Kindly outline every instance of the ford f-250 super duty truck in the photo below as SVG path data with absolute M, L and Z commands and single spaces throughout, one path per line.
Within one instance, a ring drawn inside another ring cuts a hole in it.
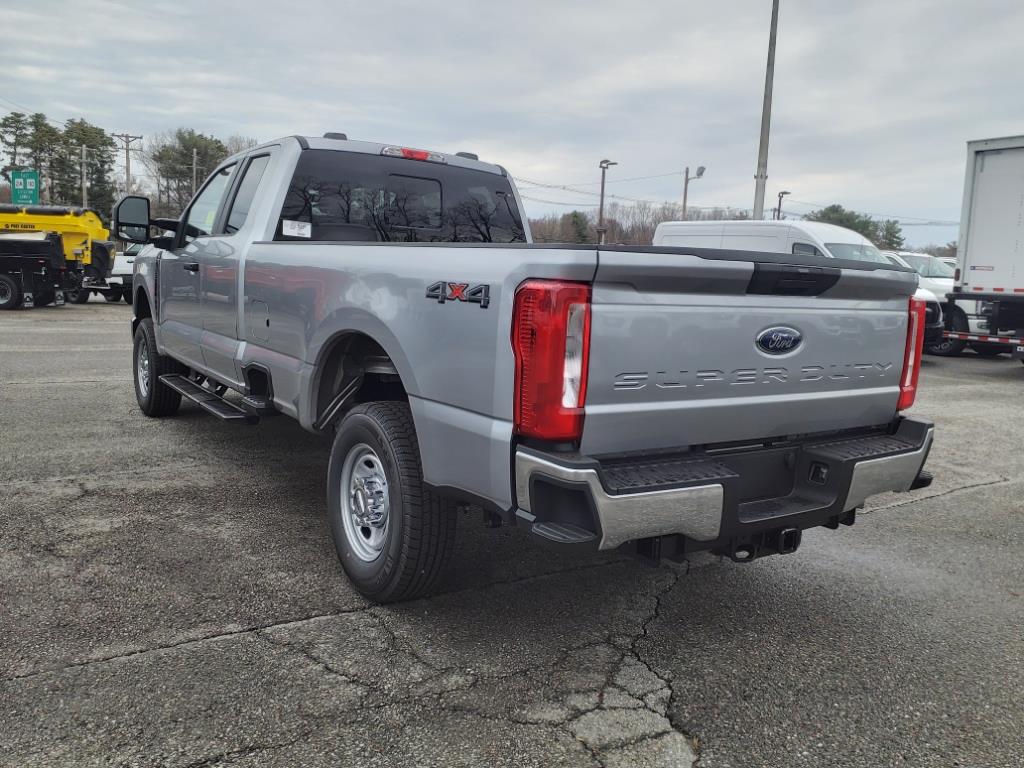
M 276 412 L 296 418 L 305 429 L 334 435 L 326 485 L 331 533 L 343 568 L 361 593 L 378 602 L 408 598 L 428 590 L 451 552 L 458 506 L 482 506 L 490 521 L 520 524 L 548 542 L 679 558 L 704 549 L 742 561 L 797 549 L 804 529 L 850 523 L 869 495 L 922 487 L 932 479 L 922 468 L 932 442 L 933 424 L 901 413 L 914 402 L 923 336 L 923 303 L 913 298 L 918 275 L 900 266 L 806 255 L 686 248 L 532 244 L 514 183 L 504 170 L 464 152 L 454 155 L 355 141 L 331 133 L 323 138 L 287 137 L 233 156 L 213 172 L 177 221 L 150 221 L 146 198 L 124 197 L 114 209 L 115 233 L 125 240 L 153 243 L 136 257 L 133 284 L 134 381 L 139 406 L 148 416 L 171 416 L 184 396 L 218 417 L 245 422 Z

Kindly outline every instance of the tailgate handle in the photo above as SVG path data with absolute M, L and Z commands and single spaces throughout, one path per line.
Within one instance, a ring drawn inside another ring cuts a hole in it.
M 747 288 L 746 294 L 769 295 L 806 296 L 819 295 L 836 284 L 841 276 L 841 270 L 837 268 L 765 263 L 755 263 L 754 270 Z

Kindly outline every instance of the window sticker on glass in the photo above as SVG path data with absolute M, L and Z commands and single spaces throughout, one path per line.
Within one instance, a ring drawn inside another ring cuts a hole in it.
M 282 222 L 282 235 L 287 236 L 311 239 L 312 229 L 311 223 L 285 219 Z

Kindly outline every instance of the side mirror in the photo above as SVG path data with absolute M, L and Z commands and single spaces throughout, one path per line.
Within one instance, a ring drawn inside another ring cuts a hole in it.
M 121 198 L 114 207 L 112 217 L 112 226 L 113 236 L 121 240 L 136 243 L 147 243 L 151 240 L 149 236 L 150 224 L 150 203 L 147 197 L 129 195 Z

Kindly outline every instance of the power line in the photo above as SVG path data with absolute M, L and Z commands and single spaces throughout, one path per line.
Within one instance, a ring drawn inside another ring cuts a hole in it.
M 550 183 L 531 181 L 522 177 L 521 180 L 527 182 L 526 186 L 533 186 L 553 188 L 563 188 L 573 186 L 592 186 L 599 185 L 601 181 L 591 181 L 575 183 L 554 184 Z M 683 171 L 672 172 L 652 175 L 607 180 L 607 184 L 620 183 L 676 176 L 683 176 Z
M 874 218 L 889 219 L 899 220 L 900 225 L 932 225 L 959 226 L 960 221 L 942 220 L 930 220 L 925 217 L 905 216 L 890 214 L 873 213 L 860 211 L 858 213 Z M 790 199 L 787 202 L 821 209 L 829 206 L 824 204 Z M 905 220 L 916 220 L 914 221 L 903 221 Z

